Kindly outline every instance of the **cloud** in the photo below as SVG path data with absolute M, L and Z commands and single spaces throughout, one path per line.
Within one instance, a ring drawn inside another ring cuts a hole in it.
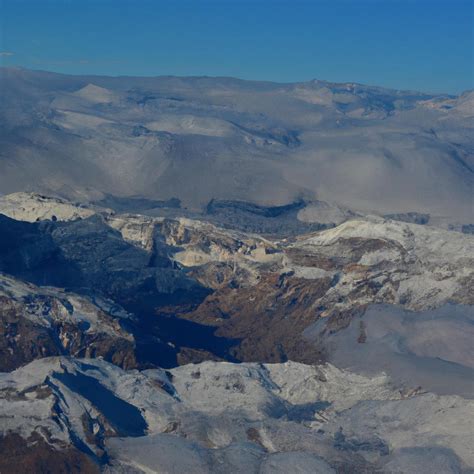
M 5 51 L 0 51 L 0 57 L 9 57 L 14 55 L 14 53 L 13 52 Z

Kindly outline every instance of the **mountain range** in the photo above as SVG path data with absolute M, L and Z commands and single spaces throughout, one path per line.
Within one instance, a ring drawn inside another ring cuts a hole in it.
M 472 474 L 474 470 L 472 443 L 474 403 L 474 91 L 457 96 L 393 90 L 350 83 L 338 84 L 322 81 L 286 84 L 205 77 L 130 77 L 74 76 L 15 68 L 0 68 L 0 473 L 165 473 Z
M 338 215 L 340 222 L 288 236 L 261 235 L 202 219 L 138 214 L 31 193 L 16 193 L 0 198 L 0 380 L 1 470 L 13 473 L 19 461 L 23 471 L 148 473 L 153 472 L 238 472 L 399 473 L 429 472 L 470 473 L 474 464 L 470 440 L 474 391 L 473 315 L 474 241 L 470 233 L 374 216 Z M 280 220 L 279 232 L 288 218 L 279 208 L 259 208 L 263 229 L 267 220 Z
M 166 201 L 172 199 L 189 209 L 202 210 L 212 200 L 243 201 L 266 206 L 286 205 L 298 201 L 321 201 L 367 213 L 388 214 L 418 212 L 464 224 L 473 223 L 472 197 L 474 178 L 473 108 L 474 94 L 471 90 L 456 96 L 393 90 L 350 83 L 338 84 L 315 80 L 310 82 L 286 84 L 246 81 L 230 78 L 190 77 L 125 77 L 73 76 L 15 68 L 0 68 L 0 190 L 5 194 L 18 191 L 40 192 L 83 201 L 104 199 L 108 195 Z

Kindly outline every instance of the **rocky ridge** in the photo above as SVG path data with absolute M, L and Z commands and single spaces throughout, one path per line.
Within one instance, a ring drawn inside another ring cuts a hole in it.
M 366 378 L 342 371 L 330 365 L 314 367 L 293 363 L 271 365 L 253 364 L 236 365 L 210 362 L 180 367 L 167 372 L 157 369 L 143 372 L 125 371 L 98 359 L 45 358 L 10 373 L 0 375 L 0 413 L 3 433 L 18 432 L 25 439 L 42 439 L 56 449 L 74 449 L 87 454 L 98 467 L 107 459 L 106 472 L 181 472 L 189 468 L 196 472 L 225 472 L 231 465 L 234 472 L 257 472 L 276 463 L 279 469 L 288 464 L 308 473 L 318 465 L 316 472 L 371 472 L 402 463 L 407 463 L 414 470 L 435 456 L 459 472 L 474 462 L 469 443 L 469 415 L 473 404 L 458 397 L 439 397 L 391 387 L 387 377 Z M 394 425 L 400 410 L 410 426 L 409 430 Z M 426 435 L 417 438 L 412 422 Z M 449 428 L 456 423 L 456 436 Z
M 66 202 L 30 193 L 0 200 L 0 212 L 11 216 L 0 219 L 7 248 L 0 256 L 0 313 L 2 327 L 0 390 L 0 415 L 2 426 L 0 470 L 9 472 L 19 455 L 25 468 L 58 465 L 57 471 L 145 473 L 154 472 L 287 472 L 290 467 L 305 473 L 432 472 L 469 473 L 474 467 L 469 438 L 472 427 L 473 371 L 470 343 L 474 334 L 472 293 L 474 242 L 471 235 L 377 216 L 345 215 L 335 227 L 284 238 L 217 226 L 217 222 L 179 216 L 155 217 Z
M 17 280 L 4 274 L 0 274 L 0 322 L 1 326 L 0 351 L 0 371 L 9 371 L 41 357 L 65 354 L 78 357 L 102 357 L 121 367 L 128 368 L 137 367 L 134 335 L 122 328 L 121 322 L 129 320 L 133 317 L 115 303 L 104 299 L 97 298 L 93 300 L 86 297 L 55 288 L 40 287 Z

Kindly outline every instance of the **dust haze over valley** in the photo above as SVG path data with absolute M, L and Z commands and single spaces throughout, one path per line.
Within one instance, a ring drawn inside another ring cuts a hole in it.
M 73 75 L 4 66 L 0 70 L 0 472 L 183 473 L 473 473 L 474 418 L 474 91 L 448 95 L 317 80 L 291 83 L 249 81 L 227 77 L 152 77 Z
M 200 210 L 212 200 L 244 201 L 266 206 L 285 205 L 299 200 L 322 201 L 363 212 L 380 214 L 418 212 L 470 224 L 473 220 L 472 198 L 473 182 L 473 92 L 468 91 L 458 96 L 438 95 L 386 89 L 349 83 L 339 84 L 316 80 L 304 83 L 285 84 L 245 81 L 229 78 L 191 77 L 163 77 L 149 78 L 127 77 L 72 76 L 14 68 L 1 68 L 0 73 L 1 168 L 0 185 L 4 194 L 17 191 L 36 191 L 79 200 L 101 199 L 105 194 L 123 197 L 134 196 L 157 200 L 179 199 L 183 207 Z

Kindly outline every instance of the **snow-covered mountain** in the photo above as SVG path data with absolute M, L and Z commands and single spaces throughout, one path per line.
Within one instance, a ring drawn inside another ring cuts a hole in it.
M 474 423 L 474 192 L 473 91 L 452 97 L 320 81 L 286 84 L 213 78 L 71 76 L 12 68 L 0 68 L 0 472 L 101 473 L 288 473 L 473 474 L 472 436 Z
M 473 223 L 473 122 L 472 91 L 455 97 L 385 89 L 354 84 L 337 84 L 320 81 L 290 84 L 244 81 L 228 78 L 128 77 L 72 76 L 3 67 L 0 71 L 0 191 L 4 193 L 29 190 L 55 194 L 81 200 L 99 199 L 105 195 L 138 196 L 160 200 L 179 199 L 184 207 L 202 209 L 213 199 L 251 202 L 266 205 L 283 205 L 302 199 L 309 201 L 322 200 L 363 212 L 394 213 L 420 212 L 469 224 Z
M 423 343 L 428 347 L 439 344 L 436 334 L 443 327 L 449 341 L 456 339 L 459 331 L 470 336 L 469 307 L 473 304 L 474 238 L 469 234 L 372 216 L 346 216 L 345 221 L 334 227 L 282 239 L 220 227 L 212 222 L 181 217 L 153 217 L 67 203 L 32 194 L 16 194 L 0 201 L 0 210 L 25 221 L 3 218 L 0 222 L 4 238 L 9 244 L 0 248 L 0 270 L 36 285 L 63 287 L 92 301 L 109 298 L 136 316 L 129 323 L 128 332 L 138 339 L 140 362 L 169 366 L 181 362 L 206 360 L 210 357 L 227 360 L 281 362 L 289 359 L 312 364 L 333 357 L 327 345 L 327 333 L 342 331 L 348 334 L 356 327 L 354 341 L 371 331 L 371 318 L 366 311 L 374 305 L 381 305 L 379 323 L 393 313 L 404 323 L 390 329 L 396 338 L 404 337 L 404 326 L 419 317 L 434 319 Z M 42 218 L 57 213 L 56 221 Z M 84 219 L 68 220 L 82 212 Z M 13 198 L 17 204 L 13 212 L 10 204 Z M 159 344 L 160 351 L 152 351 L 153 344 Z M 144 335 L 154 337 L 145 344 Z M 437 358 L 435 350 L 429 357 Z M 31 293 L 43 291 L 37 287 Z
M 53 466 L 58 453 L 68 450 L 65 466 L 85 472 L 98 472 L 100 463 L 107 462 L 105 472 L 166 473 L 287 472 L 321 473 L 352 472 L 428 472 L 432 469 L 447 473 L 467 472 L 474 462 L 470 441 L 473 401 L 454 396 L 437 396 L 405 387 L 402 391 L 393 387 L 386 376 L 366 377 L 340 370 L 329 364 L 315 367 L 290 362 L 283 364 L 235 364 L 208 362 L 169 370 L 126 371 L 100 360 L 57 357 L 37 360 L 13 372 L 0 375 L 0 416 L 4 439 L 17 439 L 18 435 L 32 447 L 19 462 L 26 466 L 35 456 L 41 458 L 45 466 Z M 2 469 L 11 469 L 11 452 L 2 451 Z

